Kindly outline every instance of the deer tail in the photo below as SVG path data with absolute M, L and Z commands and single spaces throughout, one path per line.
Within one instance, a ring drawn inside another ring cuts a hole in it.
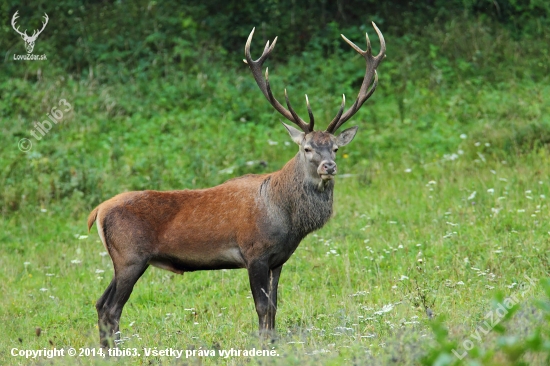
M 88 233 L 96 220 L 98 212 L 99 206 L 92 210 L 88 217 L 87 223 L 88 225 Z

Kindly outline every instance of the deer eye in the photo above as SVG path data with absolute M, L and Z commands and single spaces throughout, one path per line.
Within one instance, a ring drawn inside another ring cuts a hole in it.
M 338 150 L 338 148 L 334 148 L 333 151 L 335 154 Z
M 312 151 L 312 149 L 308 147 L 305 147 L 304 150 L 307 154 L 308 153 Z

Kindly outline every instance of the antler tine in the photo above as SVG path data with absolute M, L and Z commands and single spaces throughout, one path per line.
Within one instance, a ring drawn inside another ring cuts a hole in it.
M 43 26 L 41 30 L 40 31 L 39 30 L 37 35 L 41 33 L 45 28 L 48 23 L 49 19 L 48 15 L 45 12 L 44 16 L 45 22 L 43 22 Z
M 354 115 L 361 107 L 364 103 L 374 92 L 376 88 L 378 80 L 376 69 L 385 56 L 386 46 L 383 35 L 374 22 L 371 22 L 380 40 L 381 48 L 379 53 L 375 56 L 372 55 L 372 47 L 367 33 L 366 35 L 367 49 L 364 51 L 357 46 L 343 35 L 342 38 L 355 50 L 362 55 L 366 62 L 366 70 L 362 85 L 356 100 L 350 108 L 342 115 L 340 111 L 327 128 L 326 132 L 334 133 L 337 129 Z M 369 89 L 372 83 L 372 87 Z
M 274 97 L 269 84 L 269 76 L 268 71 L 266 68 L 265 79 L 262 74 L 262 66 L 265 61 L 274 48 L 277 40 L 277 36 L 273 41 L 271 45 L 268 40 L 261 56 L 257 60 L 253 60 L 250 53 L 250 48 L 255 28 L 253 28 L 247 40 L 245 47 L 245 60 L 243 60 L 250 68 L 257 84 L 266 98 L 277 111 L 287 119 L 297 125 L 306 133 L 313 131 L 313 115 L 309 106 L 309 102 L 307 102 L 308 106 L 308 112 L 310 116 L 310 123 L 308 124 L 298 116 L 292 108 L 285 89 L 285 98 L 289 109 L 288 110 Z
M 369 90 L 365 95 L 364 97 L 364 101 L 366 101 L 374 92 L 378 84 L 378 75 L 376 69 L 374 72 L 375 76 L 374 77 L 374 81 L 371 88 Z M 337 123 L 334 129 L 334 131 L 338 130 L 339 127 L 346 121 L 342 117 Z M 349 109 L 353 109 L 358 110 L 361 106 L 362 105 L 357 106 L 359 101 L 359 99 L 357 99 L 354 103 L 354 105 Z M 340 116 L 341 114 L 342 107 L 339 113 Z
M 382 58 L 382 59 L 386 57 L 385 50 L 386 52 L 386 45 L 385 40 L 382 33 L 381 32 L 374 22 L 372 22 L 373 27 L 374 27 L 377 34 L 379 38 L 379 40 L 381 44 L 381 48 L 379 54 L 375 57 L 379 58 L 378 57 Z
M 26 31 L 24 32 L 19 31 L 19 26 L 16 27 L 16 21 L 19 17 L 18 12 L 17 10 L 16 13 L 13 15 L 11 23 L 12 27 L 16 32 L 22 36 L 27 36 Z
M 286 104 L 287 104 L 288 109 L 292 115 L 293 117 L 296 121 L 300 119 L 299 117 L 293 109 L 290 102 L 287 91 L 286 87 L 284 90 Z
M 310 122 L 309 123 L 309 127 L 313 132 L 314 124 L 314 117 L 312 111 L 307 94 L 305 96 L 308 113 Z
M 286 103 L 291 114 L 293 119 L 291 121 L 296 123 L 304 132 L 309 129 L 309 126 L 302 120 L 298 116 L 291 106 L 287 93 L 287 91 L 285 88 L 285 95 Z M 268 96 L 267 98 L 273 106 L 275 102 L 278 103 L 274 96 L 270 87 L 269 78 L 268 68 L 266 68 L 265 76 L 266 88 Z
M 330 131 L 329 129 L 331 126 L 336 125 L 337 125 L 342 115 L 345 105 L 345 96 L 343 93 L 342 98 L 342 103 L 338 112 L 334 119 L 333 119 L 329 125 L 329 128 L 328 127 L 327 130 L 329 133 Z M 333 129 L 335 132 L 337 127 Z
M 288 109 L 292 115 L 294 119 L 293 121 L 296 121 L 296 123 L 303 131 L 307 133 L 313 131 L 313 125 L 310 121 L 310 124 L 305 123 L 297 114 L 293 109 L 290 102 L 286 88 L 285 89 L 284 91 L 285 95 L 285 99 Z M 310 113 L 310 120 L 311 122 L 312 118 L 311 108 L 308 108 L 308 112 Z

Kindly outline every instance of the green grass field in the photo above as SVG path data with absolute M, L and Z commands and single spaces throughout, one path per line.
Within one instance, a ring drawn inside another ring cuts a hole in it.
M 418 362 L 434 341 L 430 323 L 442 317 L 450 332 L 449 339 L 460 342 L 456 352 L 464 350 L 462 344 L 491 309 L 491 302 L 498 293 L 519 296 L 522 309 L 512 319 L 506 334 L 523 337 L 533 332 L 541 320 L 541 313 L 532 311 L 534 298 L 542 298 L 543 292 L 538 282 L 548 276 L 550 231 L 547 200 L 550 195 L 550 153 L 544 147 L 503 161 L 491 154 L 488 139 L 458 139 L 456 156 L 435 157 L 429 161 L 415 161 L 410 155 L 385 161 L 372 160 L 365 168 L 348 164 L 355 145 L 369 143 L 360 135 L 340 156 L 341 171 L 351 175 L 337 180 L 334 218 L 321 230 L 307 237 L 283 269 L 278 317 L 279 340 L 272 345 L 279 357 L 231 357 L 227 363 L 326 364 L 361 363 L 369 358 L 383 364 L 390 359 L 397 363 Z M 85 225 L 86 211 L 78 206 L 81 200 L 74 198 L 57 205 L 27 206 L 24 213 L 4 215 L 2 222 L 1 320 L 6 328 L 0 337 L 2 346 L 1 364 L 26 364 L 28 360 L 12 357 L 7 351 L 14 347 L 25 349 L 98 347 L 95 303 L 112 277 L 111 263 L 95 231 L 88 235 Z M 181 277 L 152 267 L 139 282 L 122 316 L 123 347 L 142 349 L 146 347 L 185 349 L 250 349 L 259 346 L 256 336 L 257 321 L 245 270 L 188 273 Z M 160 361 L 167 364 L 183 362 L 167 357 L 142 357 L 122 358 L 125 363 L 136 364 Z M 474 346 L 488 350 L 495 349 L 497 333 L 492 331 Z M 223 361 L 216 357 L 193 357 L 184 362 L 211 364 Z M 295 146 L 266 145 L 265 149 L 276 155 L 282 149 L 290 155 Z M 529 352 L 524 358 L 543 365 L 542 356 Z M 98 359 L 85 357 L 78 360 L 81 364 L 97 363 Z M 281 140 L 287 136 L 279 127 L 273 131 Z M 52 362 L 73 363 L 71 359 L 61 358 Z M 525 275 L 538 283 L 530 287 Z M 35 335 L 37 326 L 42 330 L 40 336 Z
M 504 81 L 502 69 L 486 75 L 484 67 L 456 83 L 441 81 L 474 71 L 436 63 L 444 59 L 435 55 L 431 71 L 422 68 L 410 83 L 398 84 L 402 74 L 416 69 L 411 63 L 396 63 L 388 50 L 388 61 L 380 66 L 380 87 L 348 126 L 360 126 L 356 139 L 338 153 L 339 175 L 335 186 L 335 215 L 324 228 L 308 236 L 283 268 L 277 318 L 278 340 L 264 345 L 257 338 L 257 318 L 245 270 L 194 272 L 181 276 L 151 267 L 139 281 L 121 317 L 122 349 L 138 350 L 139 356 L 113 358 L 124 364 L 334 365 L 395 364 L 546 365 L 550 356 L 550 285 L 545 282 L 550 275 L 550 149 L 550 85 L 547 74 L 514 73 Z M 1 150 L 0 285 L 0 365 L 89 364 L 111 363 L 112 359 L 89 356 L 28 359 L 12 355 L 12 350 L 99 349 L 95 303 L 112 279 L 112 265 L 94 228 L 87 234 L 86 216 L 98 203 L 126 190 L 204 188 L 246 173 L 262 173 L 277 170 L 298 151 L 246 71 L 203 67 L 199 72 L 178 74 L 171 78 L 115 84 L 73 78 L 54 72 L 35 82 L 14 78 L 3 82 Z M 359 57 L 340 69 L 338 56 L 315 65 L 324 79 L 315 77 L 302 57 L 273 70 L 273 88 L 279 97 L 287 84 L 296 107 L 300 94 L 308 93 L 319 123 L 323 128 L 336 112 L 342 91 L 352 100 L 358 89 L 347 78 L 362 79 L 364 67 Z M 38 142 L 29 133 L 62 98 L 71 103 L 71 110 Z M 273 349 L 276 356 L 219 356 L 218 350 L 246 350 Z M 489 36 L 473 28 L 479 42 L 518 49 L 519 42 Z M 147 348 L 184 350 L 183 358 L 144 355 Z M 17 144 L 22 137 L 32 139 L 32 150 L 22 153 Z M 542 57 L 528 62 L 548 68 Z M 523 49 L 540 52 L 532 43 Z M 38 72 L 29 64 L 29 75 Z M 196 355 L 185 359 L 186 350 Z

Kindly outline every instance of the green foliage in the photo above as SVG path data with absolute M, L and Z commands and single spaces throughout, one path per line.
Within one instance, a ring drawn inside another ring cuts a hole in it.
M 42 13 L 49 13 L 50 21 L 45 32 L 41 34 L 35 52 L 49 54 L 49 61 L 43 68 L 43 74 L 56 74 L 63 70 L 79 77 L 92 77 L 101 81 L 114 81 L 151 80 L 158 77 L 174 77 L 180 69 L 195 73 L 200 62 L 221 63 L 235 67 L 240 64 L 243 41 L 253 27 L 257 27 L 256 37 L 264 41 L 277 35 L 282 36 L 277 53 L 272 57 L 277 61 L 287 61 L 287 54 L 295 55 L 313 48 L 323 57 L 331 55 L 338 46 L 335 42 L 339 30 L 360 28 L 362 32 L 371 30 L 365 26 L 374 20 L 383 31 L 402 38 L 404 42 L 415 41 L 409 36 L 424 33 L 430 36 L 443 25 L 449 25 L 451 31 L 461 31 L 463 36 L 457 38 L 449 33 L 442 44 L 435 39 L 421 45 L 430 48 L 424 55 L 437 58 L 435 69 L 448 74 L 456 61 L 462 72 L 478 66 L 479 62 L 491 57 L 492 47 L 486 48 L 487 42 L 478 43 L 477 30 L 466 28 L 479 25 L 484 33 L 491 33 L 494 28 L 505 28 L 509 32 L 504 39 L 494 35 L 489 39 L 506 43 L 509 39 L 535 39 L 548 36 L 549 3 L 543 0 L 524 2 L 513 0 L 436 0 L 428 2 L 356 0 L 342 2 L 328 1 L 265 0 L 252 2 L 208 0 L 200 2 L 158 1 L 141 0 L 126 2 L 63 0 L 54 3 L 42 0 L 33 2 L 32 7 L 17 0 L 7 0 L 0 5 L 0 11 L 7 16 L 0 30 L 0 48 L 8 51 L 4 63 L 5 71 L 2 76 L 28 77 L 43 67 L 37 63 L 27 63 L 24 67 L 10 59 L 13 53 L 23 53 L 22 43 L 9 24 L 8 18 L 18 10 L 20 15 L 19 24 L 29 30 L 39 27 Z M 440 49 L 448 47 L 462 56 L 441 57 Z M 522 48 L 515 51 L 517 60 L 531 53 Z M 539 51 L 548 55 L 548 47 L 536 47 Z M 392 49 L 397 50 L 400 45 L 393 42 Z
M 546 295 L 545 300 L 539 300 L 536 304 L 540 312 L 540 322 L 530 329 L 528 334 L 519 337 L 514 327 L 518 324 L 513 322 L 514 316 L 522 306 L 518 303 L 506 307 L 507 301 L 514 303 L 511 298 L 504 298 L 502 293 L 497 294 L 493 300 L 493 309 L 488 313 L 492 315 L 492 324 L 485 323 L 484 331 L 497 333 L 497 337 L 486 336 L 494 339 L 479 339 L 479 342 L 475 343 L 468 339 L 470 348 L 466 353 L 462 347 L 461 352 L 455 351 L 460 348 L 457 342 L 450 340 L 448 331 L 441 321 L 437 321 L 432 324 L 432 329 L 437 343 L 422 360 L 424 365 L 451 365 L 464 363 L 470 365 L 497 365 L 508 364 L 512 365 L 539 364 L 548 364 L 550 360 L 550 279 L 546 278 L 539 282 Z M 499 317 L 499 312 L 504 309 L 506 313 Z M 483 329 L 484 326 L 479 325 L 477 329 Z M 481 333 L 476 330 L 478 337 Z M 466 340 L 462 345 L 467 345 Z M 471 338 L 475 335 L 472 332 Z M 525 362 L 530 359 L 530 363 Z

